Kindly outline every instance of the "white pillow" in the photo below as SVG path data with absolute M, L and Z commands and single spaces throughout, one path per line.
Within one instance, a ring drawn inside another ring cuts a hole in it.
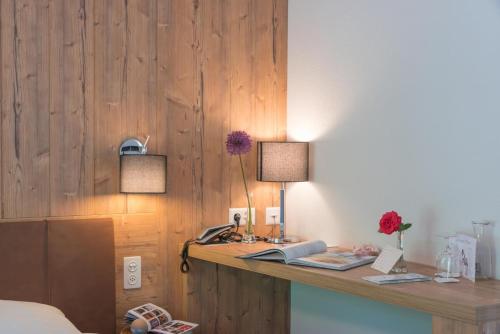
M 0 300 L 0 333 L 19 334 L 33 333 L 48 334 L 82 334 L 64 315 L 60 310 L 52 306 L 37 303 L 13 301 L 4 300 Z

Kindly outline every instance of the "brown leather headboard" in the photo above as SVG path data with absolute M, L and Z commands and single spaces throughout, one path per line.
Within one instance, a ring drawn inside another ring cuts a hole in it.
M 0 278 L 0 299 L 30 301 L 48 304 L 58 307 L 80 331 L 106 334 L 115 333 L 115 265 L 113 221 L 105 219 L 44 220 L 12 221 L 0 222 L 0 254 L 2 254 L 3 269 Z

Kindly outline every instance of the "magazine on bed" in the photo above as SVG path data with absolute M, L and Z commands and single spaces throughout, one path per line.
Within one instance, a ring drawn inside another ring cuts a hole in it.
M 151 303 L 147 303 L 128 311 L 125 316 L 125 320 L 129 323 L 133 322 L 136 319 L 143 319 L 148 325 L 148 329 L 149 333 L 172 334 L 177 334 L 188 333 L 198 326 L 198 324 L 186 322 L 178 320 L 173 320 L 170 314 L 165 310 Z
M 322 240 L 315 240 L 292 244 L 277 245 L 276 247 L 254 253 L 239 256 L 239 258 L 260 260 L 277 261 L 288 264 L 312 267 L 335 270 L 345 270 L 371 263 L 375 260 L 376 256 L 359 256 L 347 250 L 336 247 L 328 247 Z

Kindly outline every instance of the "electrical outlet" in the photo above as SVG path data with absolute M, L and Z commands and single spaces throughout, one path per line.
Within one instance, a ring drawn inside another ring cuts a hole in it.
M 280 220 L 280 207 L 269 207 L 267 208 L 266 209 L 266 225 L 270 225 L 279 224 Z
M 141 288 L 141 267 L 142 269 L 141 260 L 141 256 L 133 256 L 131 257 L 124 257 L 124 289 L 136 289 Z
M 231 208 L 229 209 L 228 222 L 231 223 L 236 223 L 234 219 L 235 214 L 239 213 L 241 217 L 240 222 L 240 226 L 242 226 L 246 225 L 248 218 L 248 208 Z M 255 208 L 252 208 L 252 225 L 256 225 L 256 221 Z

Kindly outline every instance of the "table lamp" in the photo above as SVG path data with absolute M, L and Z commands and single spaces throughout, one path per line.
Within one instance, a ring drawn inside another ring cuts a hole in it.
M 273 243 L 280 243 L 293 242 L 292 240 L 285 237 L 285 182 L 297 182 L 308 181 L 308 171 L 309 143 L 305 142 L 257 142 L 257 180 L 267 182 L 281 182 L 280 197 L 280 234 L 278 238 L 272 238 L 267 241 Z

